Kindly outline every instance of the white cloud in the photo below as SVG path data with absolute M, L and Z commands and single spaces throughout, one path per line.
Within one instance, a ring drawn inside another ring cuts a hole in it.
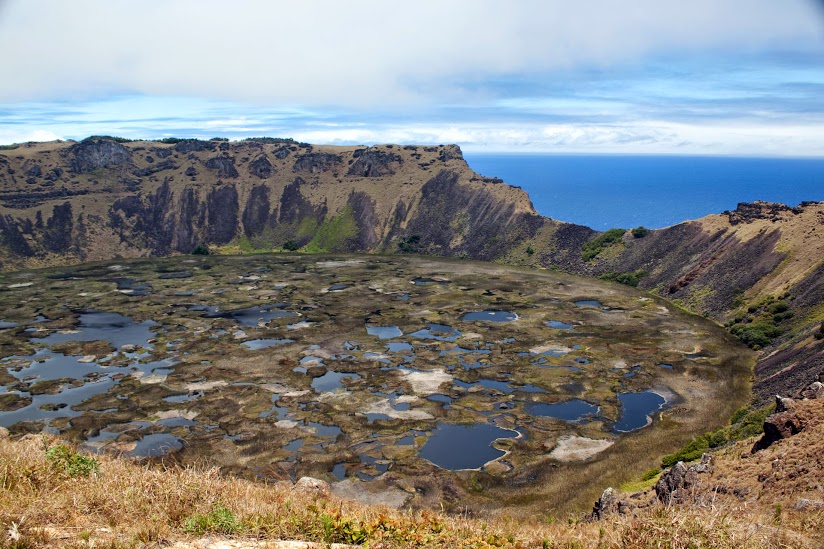
M 445 100 L 467 101 L 474 98 L 472 80 L 575 66 L 633 62 L 645 55 L 676 51 L 705 52 L 724 47 L 742 51 L 821 44 L 821 21 L 812 2 L 797 0 L 694 0 L 690 2 L 654 0 L 570 2 L 566 0 L 527 0 L 505 3 L 493 0 L 422 0 L 399 2 L 375 0 L 276 2 L 197 0 L 138 2 L 127 0 L 19 0 L 7 2 L 0 11 L 0 48 L 5 52 L 0 90 L 0 101 L 84 97 L 121 92 L 310 105 L 370 107 L 425 104 Z
M 0 128 L 0 144 L 24 143 L 32 141 L 35 142 L 41 142 L 59 140 L 64 140 L 63 137 L 49 130 L 35 129 L 18 129 Z

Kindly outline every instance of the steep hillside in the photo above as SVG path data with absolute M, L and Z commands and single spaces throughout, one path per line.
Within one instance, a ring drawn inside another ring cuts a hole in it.
M 0 228 L 2 253 L 0 268 L 6 269 L 118 257 L 189 253 L 196 245 L 235 246 L 244 251 L 304 248 L 308 251 L 405 251 L 437 255 L 462 255 L 485 260 L 498 259 L 504 252 L 535 237 L 545 225 L 561 226 L 537 215 L 524 191 L 476 174 L 467 166 L 457 146 L 318 147 L 286 140 L 264 139 L 239 142 L 178 140 L 173 143 L 117 141 L 105 138 L 90 138 L 79 143 L 28 144 L 0 155 Z M 594 232 L 584 227 L 567 226 L 559 249 L 573 249 Z
M 651 232 L 638 238 L 628 230 L 616 241 L 607 245 L 590 261 L 583 272 L 615 278 L 616 273 L 637 273 L 639 287 L 650 289 L 694 311 L 723 323 L 745 342 L 762 351 L 762 359 L 757 366 L 755 392 L 758 402 L 764 402 L 776 393 L 789 394 L 824 371 L 824 341 L 821 337 L 824 318 L 824 203 L 805 203 L 793 208 L 780 204 L 757 202 L 752 204 L 741 204 L 734 210 Z

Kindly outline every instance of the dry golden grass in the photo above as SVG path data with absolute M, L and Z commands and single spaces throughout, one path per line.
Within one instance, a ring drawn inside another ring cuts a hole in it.
M 530 517 L 496 516 L 475 518 L 428 512 L 394 511 L 296 492 L 286 485 L 269 485 L 220 476 L 216 470 L 150 466 L 105 456 L 98 457 L 99 469 L 88 476 L 70 476 L 63 465 L 47 459 L 47 449 L 61 442 L 46 435 L 30 435 L 18 440 L 0 439 L 0 547 L 147 547 L 194 543 L 204 534 L 230 536 L 240 544 L 279 539 L 352 543 L 375 548 L 426 547 L 657 547 L 668 548 L 821 547 L 824 542 L 824 510 L 810 506 L 800 509 L 799 500 L 820 501 L 824 498 L 824 451 L 824 401 L 804 402 L 806 416 L 815 419 L 805 431 L 756 454 L 747 455 L 754 440 L 742 442 L 717 453 L 714 474 L 705 476 L 692 495 L 692 502 L 675 508 L 654 504 L 631 515 L 616 515 L 594 524 L 576 520 L 547 524 Z M 634 501 L 646 502 L 653 496 L 649 493 Z

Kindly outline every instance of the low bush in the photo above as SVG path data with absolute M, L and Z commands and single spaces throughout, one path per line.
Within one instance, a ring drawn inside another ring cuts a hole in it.
M 646 236 L 650 233 L 650 230 L 642 226 L 640 226 L 631 230 L 631 232 L 634 238 L 642 238 Z
M 208 533 L 234 535 L 242 532 L 242 523 L 232 511 L 220 503 L 216 503 L 208 513 L 202 514 L 196 514 L 189 517 L 184 521 L 183 528 L 185 532 L 196 535 L 203 535 Z
M 612 271 L 605 273 L 599 277 L 602 280 L 611 281 L 616 282 L 634 287 L 637 287 L 640 281 L 648 273 L 644 270 L 638 270 L 636 271 L 627 273 L 625 272 L 618 272 Z
M 605 249 L 615 243 L 620 241 L 626 231 L 620 228 L 612 228 L 594 238 L 594 239 L 587 242 L 582 246 L 582 256 L 584 260 L 588 261 L 595 258 Z
M 771 344 L 773 340 L 779 336 L 785 331 L 781 324 L 795 315 L 790 308 L 789 302 L 785 300 L 786 295 L 780 297 L 768 296 L 749 305 L 737 313 L 734 319 L 726 324 L 731 333 L 744 343 L 755 349 L 760 349 Z
M 85 477 L 97 472 L 99 468 L 98 461 L 92 457 L 83 455 L 76 452 L 67 446 L 62 444 L 58 444 L 47 447 L 46 456 L 47 461 L 53 469 L 62 474 L 72 477 Z
M 404 253 L 417 253 L 418 251 L 420 240 L 420 235 L 412 235 L 407 238 L 401 239 L 398 243 L 398 248 L 399 252 Z

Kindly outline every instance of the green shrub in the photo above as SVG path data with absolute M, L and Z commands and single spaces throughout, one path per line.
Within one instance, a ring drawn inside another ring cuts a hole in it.
M 637 271 L 626 273 L 611 271 L 604 274 L 599 277 L 602 280 L 611 281 L 616 282 L 634 287 L 637 287 L 641 279 L 648 273 L 643 270 L 637 270 Z
M 771 304 L 767 309 L 771 314 L 776 314 L 786 312 L 789 308 L 789 304 L 785 301 L 782 300 Z
M 84 142 L 103 139 L 104 140 L 109 140 L 114 141 L 118 143 L 130 143 L 136 140 L 116 136 L 102 135 L 94 135 L 86 138 L 81 142 Z
M 657 467 L 656 467 L 649 470 L 642 476 L 642 480 L 644 481 L 648 481 L 656 477 L 657 475 L 661 473 L 661 469 Z
M 824 321 L 822 321 L 817 332 L 815 334 L 815 338 L 821 340 L 819 339 L 824 339 Z
M 220 503 L 216 503 L 208 513 L 204 514 L 196 514 L 189 517 L 184 521 L 183 528 L 185 532 L 196 535 L 203 535 L 209 533 L 233 535 L 242 532 L 242 524 L 232 511 Z
M 631 230 L 631 232 L 634 238 L 642 238 L 646 236 L 650 233 L 650 230 L 642 226 L 640 226 Z
M 203 244 L 198 244 L 198 245 L 194 247 L 191 253 L 193 255 L 210 255 L 210 252 L 209 247 Z
M 745 409 L 740 410 L 734 414 L 731 420 L 731 425 L 728 430 L 728 438 L 731 440 L 742 440 L 754 436 L 759 435 L 763 433 L 763 424 L 765 419 L 774 412 L 774 403 L 767 406 L 753 410 Z
M 739 338 L 744 343 L 754 348 L 761 348 L 768 345 L 772 339 L 780 335 L 783 331 L 770 320 L 761 320 L 745 324 L 736 324 L 731 327 L 731 332 Z
M 620 241 L 626 231 L 624 229 L 616 228 L 612 228 L 594 238 L 582 246 L 582 256 L 584 260 L 588 261 L 596 257 L 605 249 L 615 243 Z
M 526 252 L 528 256 L 530 256 L 534 255 L 535 251 L 533 247 L 532 246 L 528 246 Z
M 678 452 L 664 456 L 661 462 L 662 467 L 669 467 L 680 461 L 688 462 L 693 461 L 701 457 L 709 448 L 709 444 L 705 436 L 700 436 L 695 438 Z
M 71 477 L 89 476 L 90 474 L 98 472 L 99 468 L 98 461 L 92 457 L 83 455 L 76 452 L 67 446 L 62 444 L 49 446 L 46 451 L 46 458 L 51 467 L 56 470 Z
M 407 238 L 400 240 L 398 244 L 398 248 L 401 253 L 417 253 L 420 240 L 420 235 L 412 235 Z
M 300 245 L 297 241 L 293 240 L 288 240 L 283 244 L 283 248 L 288 251 L 294 251 L 298 250 L 301 246 Z

